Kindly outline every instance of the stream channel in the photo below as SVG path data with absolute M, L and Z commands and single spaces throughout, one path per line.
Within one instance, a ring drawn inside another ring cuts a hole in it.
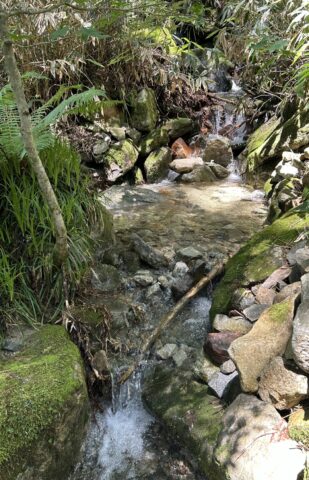
M 174 270 L 175 261 L 179 261 L 179 251 L 187 247 L 192 247 L 200 252 L 201 259 L 207 272 L 217 263 L 234 254 L 247 239 L 262 226 L 266 212 L 262 193 L 242 183 L 234 170 L 226 180 L 210 184 L 177 184 L 166 181 L 159 184 L 132 187 L 128 186 L 114 186 L 104 193 L 103 200 L 113 214 L 116 244 L 107 263 L 114 263 L 121 275 L 121 285 L 116 294 L 110 284 L 110 293 L 97 294 L 88 302 L 107 305 L 113 316 L 113 336 L 127 348 L 110 359 L 114 380 L 111 404 L 104 402 L 103 411 L 95 413 L 84 444 L 80 461 L 70 480 L 144 480 L 204 479 L 196 471 L 192 462 L 187 461 L 183 451 L 145 408 L 142 399 L 142 373 L 158 360 L 157 351 L 167 343 L 177 345 L 177 354 L 170 360 L 176 368 L 185 368 L 192 371 L 202 352 L 203 339 L 209 327 L 208 315 L 211 303 L 211 292 L 209 288 L 192 301 L 163 334 L 146 361 L 130 380 L 119 388 L 115 379 L 122 367 L 131 364 L 142 342 L 157 324 L 161 317 L 175 302 L 170 286 L 175 276 L 184 274 Z M 137 263 L 137 253 L 130 250 L 131 234 L 136 234 L 171 260 L 170 266 L 151 267 Z M 94 276 L 99 291 L 100 275 L 94 270 Z M 134 281 L 136 276 L 145 280 Z

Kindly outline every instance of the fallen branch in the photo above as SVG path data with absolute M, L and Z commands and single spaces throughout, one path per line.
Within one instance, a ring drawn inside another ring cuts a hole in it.
M 183 296 L 169 312 L 163 316 L 158 325 L 150 335 L 141 348 L 139 356 L 133 365 L 130 367 L 123 373 L 118 381 L 121 384 L 128 380 L 129 376 L 130 377 L 140 364 L 144 357 L 145 353 L 149 350 L 152 345 L 158 338 L 163 330 L 166 329 L 171 322 L 192 298 L 195 297 L 198 292 L 207 285 L 217 276 L 222 273 L 224 268 L 224 264 L 219 264 L 211 270 L 209 274 L 205 276 Z

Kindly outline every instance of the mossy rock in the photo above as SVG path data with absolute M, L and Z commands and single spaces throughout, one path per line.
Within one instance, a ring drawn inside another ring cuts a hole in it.
M 192 455 L 200 470 L 211 480 L 218 478 L 214 474 L 212 464 L 212 455 L 222 424 L 223 408 L 218 400 L 209 394 L 206 386 L 194 381 L 189 373 L 176 372 L 171 368 L 158 365 L 148 375 L 144 383 L 143 396 L 145 402 L 148 407 L 163 423 L 168 433 L 181 444 Z
M 78 349 L 71 341 L 63 326 L 43 326 L 27 340 L 25 348 L 15 357 L 0 363 L 0 478 L 4 480 L 51 480 L 67 478 L 79 452 L 84 433 L 89 411 L 89 404 L 82 363 Z
M 169 166 L 172 160 L 172 153 L 170 148 L 166 147 L 162 147 L 150 153 L 145 162 L 145 167 L 147 175 L 147 182 L 151 183 L 159 181 L 163 179 L 167 176 L 168 172 Z
M 309 450 L 309 406 L 306 408 L 302 408 L 293 412 L 289 418 L 288 429 L 290 437 L 296 441 L 302 443 Z
M 256 130 L 249 139 L 247 148 L 245 154 L 247 158 L 247 168 L 248 172 L 253 172 L 261 165 L 270 159 L 275 158 L 280 156 L 284 150 L 296 150 L 309 143 L 309 107 L 308 106 L 298 111 L 290 118 L 283 122 L 279 119 L 273 118 Z
M 144 88 L 139 92 L 137 96 L 133 98 L 132 103 L 132 113 L 131 122 L 133 127 L 140 131 L 145 132 L 149 132 L 153 130 L 156 126 L 159 115 L 155 95 L 153 90 L 149 88 Z
M 132 33 L 132 35 L 140 40 L 146 40 L 148 45 L 150 42 L 163 49 L 170 55 L 176 55 L 182 51 L 177 45 L 172 34 L 168 28 L 164 27 L 156 27 L 154 28 L 145 28 Z
M 164 127 L 168 132 L 170 140 L 174 140 L 185 135 L 195 133 L 193 132 L 198 132 L 198 124 L 189 118 L 183 117 L 178 118 L 170 119 L 164 123 Z
M 138 148 L 135 145 L 131 139 L 127 139 L 117 144 L 113 145 L 108 151 L 105 157 L 105 161 L 110 167 L 114 164 L 117 165 L 123 174 L 129 171 L 134 166 L 139 154 Z
M 218 285 L 214 292 L 212 306 L 210 312 L 210 317 L 212 321 L 217 313 L 228 313 L 233 306 L 233 299 L 234 293 L 237 289 L 246 287 L 256 283 L 262 282 L 282 264 L 278 255 L 278 247 L 285 247 L 291 245 L 298 236 L 302 232 L 309 227 L 309 214 L 295 214 L 286 215 L 256 234 L 240 249 L 238 253 L 229 260 L 226 266 L 225 275 Z
M 144 154 L 148 154 L 153 151 L 158 149 L 163 146 L 167 146 L 169 142 L 169 138 L 168 131 L 165 127 L 166 126 L 161 126 L 149 133 L 146 137 L 142 139 L 140 149 L 141 147 L 141 153 Z

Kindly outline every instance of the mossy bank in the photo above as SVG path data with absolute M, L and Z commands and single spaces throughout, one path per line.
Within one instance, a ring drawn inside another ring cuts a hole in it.
M 32 335 L 22 351 L 16 357 L 0 362 L 0 480 L 52 480 L 66 478 L 75 461 L 82 442 L 89 411 L 89 404 L 82 363 L 78 349 L 70 340 L 63 327 L 46 325 Z

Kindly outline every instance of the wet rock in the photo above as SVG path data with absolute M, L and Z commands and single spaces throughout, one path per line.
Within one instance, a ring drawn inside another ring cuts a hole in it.
M 181 158 L 173 160 L 170 164 L 170 168 L 176 172 L 177 173 L 182 173 L 180 174 L 192 172 L 196 167 L 203 166 L 204 164 L 203 160 L 199 157 L 190 157 L 186 158 Z
M 256 322 L 262 314 L 269 306 L 270 305 L 266 305 L 254 304 L 248 307 L 249 308 L 244 309 L 243 313 L 248 320 L 253 323 L 254 322 Z
M 143 287 L 146 287 L 152 284 L 153 284 L 154 280 L 153 276 L 147 271 L 138 271 L 134 277 L 133 278 L 135 282 L 139 285 Z
M 172 357 L 177 367 L 181 367 L 187 360 L 188 358 L 188 354 L 186 350 L 187 349 L 183 347 L 185 346 L 181 346 L 176 349 L 177 350 L 173 353 Z
M 227 375 L 232 373 L 236 370 L 236 366 L 232 360 L 227 360 L 227 361 L 223 363 L 220 367 L 220 371 L 224 374 Z
M 170 287 L 170 283 L 171 283 L 169 279 L 165 276 L 162 275 L 158 277 L 158 281 L 162 287 L 166 289 Z
M 304 372 L 309 373 L 309 299 L 301 303 L 297 310 L 295 318 L 293 324 L 292 347 L 293 355 L 295 362 Z M 309 274 L 305 275 L 309 277 Z
M 309 407 L 306 408 L 300 408 L 290 414 L 288 425 L 288 429 L 290 437 L 297 442 L 303 444 L 309 450 Z
M 234 378 L 238 376 L 238 374 L 235 370 L 233 373 L 228 374 L 224 374 L 220 372 L 216 373 L 212 376 L 208 382 L 208 386 L 213 393 L 220 399 L 224 397 L 228 390 Z
M 94 289 L 104 292 L 111 292 L 119 289 L 121 282 L 121 278 L 117 268 L 111 265 L 105 264 L 97 265 L 92 271 L 92 277 L 91 282 Z
M 269 288 L 266 288 L 262 286 L 260 287 L 259 287 L 255 296 L 255 299 L 257 303 L 264 305 L 272 305 L 274 301 L 276 294 L 276 293 L 273 289 Z
M 211 162 L 205 164 L 209 167 L 211 167 L 210 168 L 217 178 L 221 179 L 225 178 L 229 176 L 230 172 L 228 169 L 217 163 Z
M 182 138 L 178 138 L 171 146 L 172 154 L 173 157 L 179 159 L 184 159 L 189 158 L 194 156 L 194 150 L 190 147 L 187 144 Z M 180 172 L 178 173 L 182 173 L 184 172 Z
M 126 133 L 129 138 L 137 145 L 138 145 L 141 139 L 142 135 L 137 129 L 126 126 Z
M 220 365 L 231 358 L 228 351 L 232 343 L 242 335 L 235 332 L 221 332 L 219 333 L 209 333 L 206 338 L 203 346 L 205 354 L 217 365 Z
M 242 316 L 236 317 L 229 317 L 223 314 L 217 314 L 214 320 L 213 325 L 214 329 L 220 332 L 227 331 L 232 332 L 236 332 L 244 334 L 251 330 L 252 324 Z
M 146 298 L 148 299 L 152 299 L 161 295 L 162 291 L 159 283 L 155 283 L 147 289 L 146 294 Z
M 165 426 L 172 436 L 178 439 L 179 443 L 191 453 L 197 461 L 199 469 L 205 474 L 211 470 L 211 462 L 212 452 L 220 429 L 222 413 L 219 401 L 213 396 L 208 394 L 206 386 L 192 380 L 192 375 L 158 364 L 146 377 L 144 383 L 143 398 L 147 406 Z
M 262 401 L 253 396 L 240 394 L 226 410 L 223 420 L 223 427 L 218 439 L 214 455 L 215 462 L 218 466 L 223 478 L 234 480 L 296 480 L 304 467 L 306 455 L 298 449 L 295 441 L 285 439 L 287 425 L 273 406 Z M 271 436 L 268 432 L 275 432 Z
M 219 372 L 219 370 L 218 366 L 214 365 L 209 359 L 205 358 L 196 361 L 193 368 L 193 372 L 195 377 L 205 383 L 207 383 L 214 374 Z
M 135 99 L 133 100 L 131 121 L 134 128 L 138 130 L 148 132 L 154 129 L 158 120 L 158 115 L 159 117 L 154 91 L 148 88 L 143 88 L 139 93 Z
M 3 343 L 0 347 L 0 349 L 1 349 L 8 352 L 14 353 L 18 352 L 21 348 L 23 344 L 23 342 L 22 338 L 18 339 L 10 338 L 6 339 L 5 339 Z
M 176 277 L 183 277 L 189 270 L 189 268 L 186 263 L 180 261 L 176 263 L 174 268 L 173 271 L 173 276 Z
M 269 403 L 272 403 L 276 409 L 283 410 L 291 408 L 297 405 L 302 400 L 309 397 L 309 387 L 308 378 L 305 376 L 295 372 L 285 366 L 282 357 L 275 357 L 263 371 L 260 379 L 258 392 L 261 399 Z
M 174 296 L 176 300 L 181 298 L 184 294 L 188 292 L 193 285 L 194 283 L 194 279 L 188 272 L 181 277 L 176 278 L 172 281 L 171 288 L 173 295 Z
M 164 126 L 168 133 L 171 140 L 173 140 L 183 136 L 184 135 L 191 133 L 196 129 L 196 125 L 194 121 L 192 119 L 183 117 L 179 117 L 179 118 L 170 119 L 165 122 Z
M 218 135 L 209 135 L 206 140 L 206 146 L 204 151 L 202 157 L 205 162 L 209 162 L 212 160 L 216 163 L 225 167 L 229 165 L 233 159 L 233 154 L 229 139 L 225 137 Z
M 177 349 L 177 346 L 178 345 L 170 343 L 172 344 L 167 344 L 165 345 L 156 352 L 157 357 L 162 360 L 166 360 L 170 358 L 172 358 L 173 354 L 175 353 Z
M 293 283 L 285 286 L 281 291 L 276 294 L 274 301 L 274 303 L 279 303 L 287 298 L 291 296 L 296 296 L 296 303 L 299 298 L 300 298 L 301 288 L 301 283 L 299 282 L 295 282 Z
M 152 247 L 144 241 L 141 237 L 136 234 L 132 234 L 131 238 L 133 243 L 134 251 L 139 255 L 140 259 L 152 267 L 156 268 L 168 265 L 168 261 L 164 255 L 158 250 Z
M 189 246 L 177 251 L 177 254 L 182 258 L 185 260 L 189 261 L 198 259 L 202 257 L 202 253 L 193 247 Z
M 206 165 L 198 167 L 195 167 L 195 168 L 192 172 L 184 174 L 181 176 L 180 181 L 185 183 L 204 182 L 212 182 L 216 181 L 216 177 L 210 168 Z
M 126 269 L 129 273 L 134 273 L 139 269 L 140 265 L 139 257 L 136 252 L 130 251 L 132 250 L 128 250 L 121 253 L 121 256 Z
M 258 389 L 258 383 L 264 369 L 273 358 L 284 354 L 292 331 L 295 298 L 290 298 L 281 303 L 273 305 L 263 312 L 249 333 L 235 340 L 231 345 L 228 351 L 230 357 L 236 365 L 239 372 L 242 389 L 246 392 L 256 392 Z
M 170 161 L 171 163 L 172 157 L 171 150 L 167 147 L 163 147 L 150 153 L 146 160 L 144 165 L 146 170 L 147 181 L 150 183 L 153 183 L 161 180 L 167 177 Z
M 93 365 L 95 369 L 99 372 L 108 372 L 110 369 L 108 359 L 105 351 L 103 350 L 98 350 L 100 351 L 96 352 L 93 358 Z

